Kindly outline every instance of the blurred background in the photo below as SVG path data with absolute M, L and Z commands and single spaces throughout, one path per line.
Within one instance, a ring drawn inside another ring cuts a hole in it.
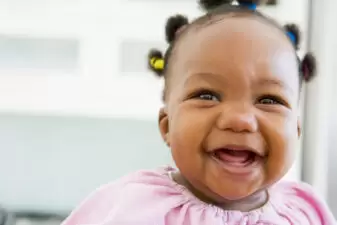
M 0 0 L 0 190 L 0 205 L 7 213 L 0 213 L 0 225 L 28 224 L 57 224 L 87 195 L 97 187 L 134 170 L 155 167 L 168 164 L 173 165 L 169 151 L 162 142 L 157 127 L 157 112 L 161 104 L 162 81 L 155 78 L 146 68 L 146 56 L 149 49 L 155 47 L 165 50 L 164 27 L 167 18 L 176 13 L 182 13 L 192 19 L 202 14 L 194 0 L 20 0 Z M 302 53 L 311 49 L 319 59 L 319 76 L 310 84 L 305 86 L 302 92 L 302 115 L 304 130 L 298 149 L 298 160 L 285 179 L 301 180 L 310 183 L 326 199 L 337 216 L 337 182 L 335 178 L 337 173 L 336 132 L 336 105 L 334 91 L 337 87 L 335 75 L 337 61 L 334 54 L 337 49 L 337 30 L 333 21 L 337 19 L 333 9 L 337 7 L 335 0 L 279 0 L 276 5 L 264 6 L 261 10 L 283 24 L 289 22 L 297 23 L 303 31 Z

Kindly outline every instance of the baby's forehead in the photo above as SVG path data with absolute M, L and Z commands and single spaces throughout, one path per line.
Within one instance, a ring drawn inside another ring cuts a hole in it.
M 290 61 L 294 61 L 290 64 L 297 64 L 297 56 L 292 44 L 281 30 L 254 17 L 227 17 L 202 27 L 191 27 L 178 41 L 174 50 L 174 64 L 181 62 L 184 64 L 202 63 L 204 62 L 214 64 L 219 61 L 224 64 L 231 63 L 245 62 L 245 59 L 249 59 L 250 63 L 257 62 L 261 63 L 275 59 L 280 59 Z M 251 61 L 253 57 L 255 60 Z
M 295 52 L 293 45 L 289 40 L 288 36 L 282 30 L 263 19 L 257 16 L 248 15 L 240 16 L 235 14 L 232 16 L 225 14 L 212 18 L 209 22 L 192 24 L 190 28 L 185 33 L 178 41 L 177 45 L 179 49 L 197 47 L 192 45 L 196 45 L 204 44 L 205 46 L 215 41 L 222 42 L 223 46 L 218 46 L 228 48 L 232 46 L 239 48 L 243 44 L 247 44 L 252 47 L 259 43 L 269 44 L 273 43 L 279 45 Z
M 173 70 L 176 70 L 175 74 L 188 74 L 196 72 L 205 72 L 233 74 L 241 73 L 282 74 L 287 77 L 298 76 L 297 56 L 292 44 L 284 33 L 278 28 L 273 26 L 254 16 L 246 17 L 224 17 L 206 25 L 206 26 L 191 28 L 180 38 L 175 47 L 173 59 Z

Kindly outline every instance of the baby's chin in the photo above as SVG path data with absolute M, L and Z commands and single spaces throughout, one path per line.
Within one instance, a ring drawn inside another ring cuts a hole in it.
M 232 186 L 232 188 L 226 188 L 222 189 L 216 188 L 216 190 L 212 190 L 211 194 L 215 204 L 226 210 L 249 211 L 259 208 L 265 204 L 268 200 L 268 192 L 264 189 L 253 190 L 249 188 L 238 187 Z
M 265 195 L 267 185 L 265 182 L 265 177 L 263 171 L 257 173 L 248 179 L 241 179 L 235 176 L 227 176 L 221 173 L 220 174 L 214 173 L 216 171 L 212 171 L 206 178 L 204 181 L 204 185 L 208 188 L 209 195 L 212 195 L 212 199 L 220 201 L 244 201 L 248 199 L 261 197 Z
M 263 189 L 259 187 L 254 187 L 254 188 L 242 186 L 232 185 L 229 187 L 223 187 L 219 186 L 213 187 L 209 187 L 210 191 L 212 192 L 213 198 L 217 198 L 218 202 L 225 201 L 239 201 L 256 196 L 263 192 Z

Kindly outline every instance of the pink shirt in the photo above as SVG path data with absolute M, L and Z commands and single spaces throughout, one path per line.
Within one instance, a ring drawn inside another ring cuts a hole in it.
M 301 183 L 285 182 L 283 181 L 277 184 L 269 190 L 269 201 L 261 208 L 250 212 L 230 211 L 225 211 L 213 205 L 207 204 L 199 200 L 194 196 L 184 187 L 176 183 L 170 178 L 169 173 L 174 169 L 168 168 L 152 171 L 140 171 L 125 177 L 117 181 L 106 185 L 100 188 L 90 195 L 79 207 L 75 209 L 62 225 L 254 225 L 332 225 L 337 224 L 334 218 L 328 208 L 323 201 L 316 196 L 310 186 Z

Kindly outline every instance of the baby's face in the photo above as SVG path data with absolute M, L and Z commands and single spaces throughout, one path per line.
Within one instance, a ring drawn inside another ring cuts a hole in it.
M 169 87 L 166 106 L 162 111 L 160 119 L 160 129 L 171 149 L 174 160 L 182 175 L 197 189 L 213 199 L 221 198 L 231 200 L 241 199 L 259 191 L 276 182 L 284 176 L 292 165 L 296 151 L 296 143 L 299 135 L 298 118 L 299 82 L 297 59 L 291 44 L 279 30 L 253 17 L 227 17 L 222 20 L 206 26 L 197 28 L 191 28 L 185 36 L 178 42 L 174 52 L 169 71 Z

